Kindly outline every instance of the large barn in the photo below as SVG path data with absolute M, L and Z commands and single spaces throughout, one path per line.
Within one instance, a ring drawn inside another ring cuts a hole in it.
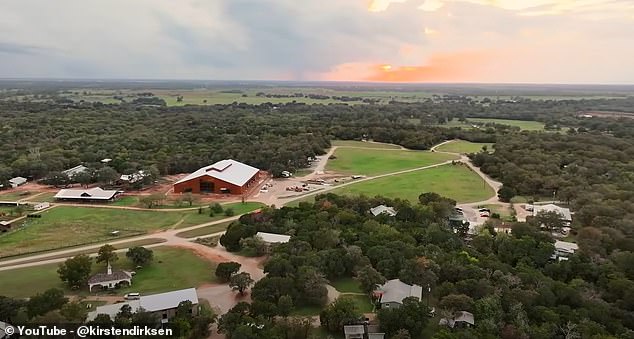
M 201 168 L 193 173 L 178 181 L 174 185 L 174 193 L 181 193 L 190 192 L 195 193 L 212 193 L 235 194 L 243 194 L 247 192 L 249 188 L 256 184 L 259 177 L 260 170 L 256 168 L 234 160 L 229 159 L 220 161 L 212 165 Z

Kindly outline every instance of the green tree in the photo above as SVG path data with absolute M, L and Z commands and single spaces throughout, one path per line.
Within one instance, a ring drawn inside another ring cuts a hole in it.
M 517 195 L 517 194 L 516 190 L 512 188 L 505 185 L 503 185 L 498 191 L 498 197 L 500 201 L 505 202 L 510 202 L 511 199 Z
M 26 305 L 28 317 L 32 318 L 39 315 L 43 315 L 51 311 L 60 309 L 62 306 L 68 302 L 68 300 L 64 295 L 63 291 L 58 289 L 52 288 L 40 294 L 31 297 L 28 301 Z
M 87 312 L 86 307 L 82 304 L 78 302 L 71 302 L 62 306 L 60 310 L 60 314 L 69 322 L 76 323 L 82 323 L 86 320 Z
M 101 168 L 96 172 L 96 178 L 98 182 L 103 184 L 106 185 L 110 185 L 114 182 L 119 178 L 119 175 L 116 170 L 111 167 L 107 166 L 105 166 Z
M 293 308 L 293 298 L 288 295 L 284 295 L 279 298 L 277 305 L 277 309 L 279 314 L 286 317 L 290 314 Z
M 96 262 L 99 263 L 106 262 L 104 263 L 110 264 L 118 260 L 118 256 L 116 252 L 114 251 L 116 250 L 113 246 L 109 244 L 104 244 L 99 250 L 96 258 Z
M 240 294 L 240 295 L 244 295 L 244 293 L 254 282 L 249 273 L 245 272 L 241 272 L 243 273 L 238 273 L 231 276 L 229 283 L 229 285 L 233 290 L 237 290 Z
M 219 279 L 220 282 L 229 282 L 232 275 L 238 272 L 242 264 L 235 262 L 227 262 L 225 263 L 219 263 L 216 268 L 215 272 L 215 276 Z
M 153 251 L 140 246 L 130 247 L 126 253 L 126 257 L 132 261 L 136 266 L 145 266 L 152 262 L 153 258 Z
M 427 324 L 429 317 L 429 310 L 425 304 L 414 297 L 409 297 L 403 300 L 403 305 L 398 308 L 389 308 L 381 309 L 377 315 L 380 323 L 381 329 L 388 336 L 396 335 L 401 329 L 405 330 L 411 335 L 418 338 Z
M 86 285 L 91 272 L 92 264 L 92 259 L 86 255 L 81 254 L 71 258 L 67 259 L 64 263 L 60 264 L 57 271 L 60 279 L 73 289 L 78 289 Z
M 198 200 L 197 199 L 191 192 L 186 192 L 188 193 L 184 193 L 182 197 L 182 200 L 188 203 L 190 207 L 193 206 L 194 202 Z
M 377 289 L 378 285 L 384 284 L 386 280 L 384 276 L 382 275 L 370 265 L 366 265 L 357 272 L 357 279 L 361 285 L 362 289 L 365 293 L 370 294 Z
M 342 333 L 344 325 L 358 321 L 361 316 L 361 314 L 351 299 L 342 298 L 338 298 L 320 313 L 320 322 L 322 327 L 333 333 Z
M 267 254 L 268 245 L 260 237 L 256 236 L 251 237 L 245 238 L 240 240 L 240 244 L 241 248 L 249 253 L 249 255 L 260 256 Z

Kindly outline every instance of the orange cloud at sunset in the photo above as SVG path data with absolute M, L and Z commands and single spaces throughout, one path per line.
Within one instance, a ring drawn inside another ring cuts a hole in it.
M 469 79 L 475 79 L 478 74 L 481 74 L 484 67 L 488 62 L 490 53 L 482 52 L 464 51 L 454 53 L 438 54 L 432 55 L 425 64 L 412 66 L 399 66 L 382 63 L 350 63 L 339 65 L 332 71 L 324 75 L 325 80 L 339 81 L 344 80 L 388 82 L 419 82 L 423 81 L 440 82 L 469 81 Z

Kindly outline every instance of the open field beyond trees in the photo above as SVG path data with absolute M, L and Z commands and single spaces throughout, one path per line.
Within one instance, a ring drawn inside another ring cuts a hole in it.
M 438 167 L 366 181 L 346 186 L 332 191 L 336 194 L 375 196 L 379 195 L 391 198 L 401 198 L 415 202 L 420 194 L 426 192 L 434 192 L 455 200 L 460 203 L 476 202 L 488 199 L 496 193 L 475 173 L 465 165 L 444 165 Z
M 535 131 L 544 130 L 545 124 L 541 122 L 535 121 L 513 120 L 505 119 L 499 119 L 477 118 L 469 118 L 468 121 L 480 123 L 492 123 L 511 126 L 518 127 L 523 130 L 528 130 Z
M 130 291 L 145 293 L 158 293 L 178 289 L 193 287 L 214 282 L 214 274 L 215 264 L 199 257 L 189 250 L 167 247 L 153 248 L 154 254 L 154 260 L 149 266 L 136 270 L 136 274 L 133 279 L 132 287 L 119 290 L 116 293 L 122 295 Z M 87 287 L 78 292 L 67 289 L 60 279 L 57 273 L 58 264 L 48 264 L 46 265 L 0 271 L 0 295 L 15 297 L 29 297 L 51 288 L 57 288 L 64 289 L 66 293 L 88 295 Z M 120 253 L 118 261 L 112 265 L 116 268 L 134 270 L 134 265 L 125 258 L 125 254 Z M 93 264 L 93 274 L 105 270 L 104 264 Z
M 397 145 L 374 142 L 368 142 L 349 140 L 335 140 L 331 141 L 331 146 L 350 147 L 373 148 L 380 149 L 402 149 Z
M 182 228 L 219 220 L 228 217 L 221 213 L 210 217 L 208 209 L 204 209 L 202 214 L 197 210 L 170 212 L 132 210 L 105 208 L 82 207 L 58 206 L 42 213 L 42 218 L 36 219 L 25 219 L 23 226 L 13 231 L 0 236 L 0 258 L 4 257 L 93 243 L 97 243 L 119 238 L 145 234 L 151 231 L 173 228 Z M 260 208 L 263 204 L 252 202 L 243 204 L 237 203 L 232 205 L 235 215 L 241 214 Z M 119 231 L 119 235 L 115 238 L 110 234 L 114 231 Z
M 336 159 L 329 160 L 325 169 L 347 174 L 370 175 L 375 175 L 389 173 L 409 169 L 427 166 L 451 160 L 457 159 L 457 157 L 452 155 L 422 151 L 390 150 L 373 150 L 342 147 L 336 150 L 335 153 Z
M 488 151 L 493 151 L 493 143 L 477 143 L 461 140 L 455 140 L 448 143 L 442 145 L 437 148 L 438 151 L 464 154 L 467 153 L 476 153 L 482 151 L 484 146 L 486 146 Z

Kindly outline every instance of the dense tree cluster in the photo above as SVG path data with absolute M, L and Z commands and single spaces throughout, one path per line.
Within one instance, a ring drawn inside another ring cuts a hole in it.
M 486 173 L 503 182 L 504 186 L 499 193 L 500 197 L 507 200 L 516 195 L 521 195 L 549 200 L 556 199 L 570 204 L 575 214 L 573 220 L 573 227 L 578 233 L 578 241 L 586 246 L 582 247 L 590 254 L 605 256 L 615 251 L 633 251 L 634 217 L 634 166 L 632 162 L 634 158 L 634 138 L 620 138 L 596 132 L 572 133 L 573 134 L 525 133 L 512 135 L 498 141 L 493 154 L 481 153 L 472 155 L 473 162 Z
M 485 142 L 493 142 L 515 132 L 514 128 L 493 124 L 477 130 L 436 127 L 448 121 L 470 117 L 507 118 L 542 121 L 551 126 L 569 126 L 585 130 L 603 131 L 623 135 L 633 135 L 618 119 L 577 119 L 578 112 L 600 107 L 617 109 L 626 105 L 633 99 L 546 101 L 522 100 L 511 102 L 502 100 L 486 102 L 468 99 L 456 100 L 445 98 L 416 103 L 393 103 L 385 105 L 307 104 L 298 103 L 250 105 L 246 104 L 170 107 L 156 105 L 73 103 L 0 101 L 0 132 L 4 144 L 0 152 L 0 182 L 17 175 L 33 179 L 49 177 L 52 184 L 63 185 L 68 181 L 59 172 L 83 163 L 92 169 L 92 181 L 100 181 L 98 172 L 103 166 L 100 161 L 106 158 L 113 159 L 109 166 L 123 174 L 154 168 L 162 174 L 189 172 L 218 160 L 232 158 L 278 174 L 282 171 L 307 167 L 309 158 L 323 153 L 332 138 L 353 139 L 371 138 L 377 141 L 396 143 L 412 149 L 426 149 L 443 140 L 455 138 Z M 152 100 L 156 97 L 141 96 L 135 100 Z
M 274 247 L 272 256 L 264 266 L 267 276 L 256 283 L 252 290 L 253 305 L 243 305 L 242 322 L 231 315 L 232 325 L 223 327 L 227 333 L 247 323 L 262 325 L 262 329 L 250 328 L 253 338 L 264 338 L 257 333 L 266 333 L 276 326 L 273 316 L 278 314 L 281 300 L 291 299 L 293 305 L 324 306 L 327 299 L 326 282 L 346 277 L 355 277 L 367 293 L 386 279 L 396 279 L 431 288 L 434 305 L 427 305 L 425 291 L 423 300 L 397 310 L 379 310 L 379 320 L 383 319 L 382 329 L 392 335 L 408 333 L 413 339 L 439 326 L 433 320 L 415 316 L 429 313 L 429 306 L 435 307 L 437 316 L 449 316 L 459 311 L 473 312 L 476 323 L 476 328 L 459 330 L 438 330 L 436 338 L 564 338 L 566 331 L 585 337 L 630 336 L 634 334 L 634 308 L 630 305 L 634 290 L 630 252 L 616 252 L 598 261 L 584 251 L 572 256 L 569 261 L 555 261 L 551 259 L 554 249 L 552 236 L 533 223 L 515 223 L 511 235 L 504 233 L 495 234 L 488 228 L 470 239 L 461 236 L 447 221 L 447 208 L 451 209 L 452 202 L 433 194 L 422 194 L 418 204 L 384 198 L 344 197 L 329 194 L 319 196 L 314 204 L 302 203 L 297 208 L 266 209 L 261 212 L 244 216 L 230 226 L 223 240 L 230 250 L 240 251 L 240 239 L 251 237 L 256 231 L 292 234 L 291 242 Z M 322 314 L 322 325 L 335 333 L 341 333 L 341 322 L 348 322 L 360 314 L 343 301 L 339 305 L 326 308 Z M 374 217 L 367 211 L 378 204 L 394 206 L 398 212 L 396 217 L 380 216 Z

